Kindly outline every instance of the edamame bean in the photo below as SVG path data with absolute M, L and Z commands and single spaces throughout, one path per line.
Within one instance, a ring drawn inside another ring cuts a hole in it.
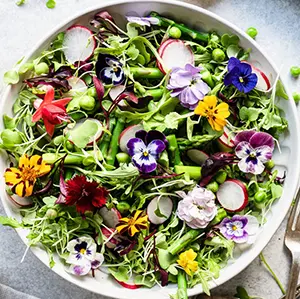
M 40 63 L 34 66 L 35 73 L 38 75 L 47 74 L 48 74 L 49 70 L 49 69 L 48 65 L 44 62 L 43 62 L 41 63 Z

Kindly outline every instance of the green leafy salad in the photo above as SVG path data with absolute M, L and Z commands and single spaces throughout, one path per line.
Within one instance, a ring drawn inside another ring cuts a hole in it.
M 90 22 L 89 28 L 77 24 L 58 34 L 49 47 L 36 58 L 5 74 L 5 81 L 11 85 L 23 80 L 22 87 L 12 107 L 12 115 L 3 115 L 4 129 L 1 133 L 1 148 L 7 152 L 7 168 L 4 175 L 9 200 L 19 207 L 22 221 L 1 217 L 0 223 L 17 228 L 28 228 L 28 246 L 42 246 L 49 255 L 50 268 L 60 261 L 72 276 L 94 275 L 96 270 L 108 273 L 123 287 L 131 289 L 178 284 L 178 292 L 172 297 L 187 299 L 187 289 L 200 284 L 209 295 L 209 281 L 216 279 L 236 251 L 245 249 L 255 242 L 273 202 L 281 197 L 284 178 L 278 172 L 272 158 L 278 139 L 288 126 L 275 102 L 288 99 L 279 80 L 271 84 L 267 75 L 248 61 L 251 50 L 239 47 L 239 37 L 228 33 L 221 36 L 214 32 L 200 32 L 153 12 L 144 17 L 127 16 L 126 27 L 119 27 L 108 11 L 100 11 Z

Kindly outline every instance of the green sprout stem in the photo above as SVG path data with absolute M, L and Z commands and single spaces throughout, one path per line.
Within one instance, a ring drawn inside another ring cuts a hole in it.
M 111 138 L 111 135 L 107 134 L 106 133 L 103 137 L 99 146 L 101 152 L 103 156 L 107 156 L 107 153 L 109 146 Z M 111 121 L 110 120 L 109 127 L 109 131 L 112 132 L 114 127 L 114 123 Z
M 108 165 L 114 165 L 115 161 L 116 155 L 118 152 L 118 147 L 119 147 L 118 143 L 118 139 L 120 135 L 124 128 L 124 122 L 121 120 L 119 118 L 117 122 L 111 138 L 110 146 L 108 152 L 108 154 L 106 160 Z
M 186 275 L 184 271 L 180 270 L 178 273 L 177 280 L 178 285 L 177 298 L 180 299 L 188 299 L 187 288 L 187 284 Z
M 181 162 L 180 154 L 177 142 L 176 136 L 173 134 L 168 136 L 167 135 L 167 139 L 169 143 L 168 148 L 170 155 L 170 160 L 174 162 L 172 163 L 175 165 L 183 165 L 182 160 Z
M 160 79 L 164 77 L 164 74 L 157 68 L 153 68 L 147 67 L 149 68 L 143 67 L 130 67 L 130 72 L 133 76 L 135 78 L 155 79 Z
M 164 90 L 163 88 L 159 88 L 155 89 L 151 89 L 146 92 L 146 95 L 152 96 L 154 100 L 158 100 L 163 96 Z
M 151 17 L 155 17 L 156 18 L 159 20 L 159 25 L 163 27 L 167 27 L 172 26 L 177 28 L 184 34 L 188 35 L 193 39 L 207 42 L 209 37 L 210 36 L 206 33 L 203 33 L 189 28 L 182 24 L 179 24 L 174 21 L 167 18 L 161 16 L 157 13 L 155 12 L 151 12 L 150 15 Z
M 169 246 L 168 251 L 173 255 L 174 255 L 180 251 L 195 239 L 202 233 L 202 230 L 190 230 L 179 239 L 175 241 L 172 245 Z
M 259 256 L 262 262 L 266 267 L 272 276 L 279 287 L 283 295 L 286 294 L 285 290 L 282 284 L 275 273 L 274 272 L 271 268 L 269 264 L 267 262 L 262 252 L 261 252 Z
M 177 174 L 179 174 L 183 173 L 187 174 L 189 178 L 196 180 L 199 180 L 201 177 L 201 167 L 199 166 L 191 166 L 175 165 L 174 169 Z

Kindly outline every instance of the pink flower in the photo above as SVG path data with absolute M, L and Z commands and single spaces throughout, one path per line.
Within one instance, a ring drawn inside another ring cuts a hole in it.
M 213 219 L 217 213 L 217 208 L 215 202 L 215 195 L 210 191 L 204 188 L 196 186 L 193 190 L 188 192 L 188 194 L 182 191 L 176 192 L 183 198 L 178 204 L 177 215 L 181 220 L 185 221 L 188 226 L 194 229 L 205 228 Z

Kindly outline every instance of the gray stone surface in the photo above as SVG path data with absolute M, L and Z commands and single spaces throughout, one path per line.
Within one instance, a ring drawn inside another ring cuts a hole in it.
M 202 0 L 189 0 L 188 2 L 201 6 L 218 14 L 245 30 L 250 26 L 255 26 L 259 32 L 257 39 L 258 43 L 264 48 L 282 70 L 292 91 L 296 90 L 300 91 L 300 83 L 289 76 L 288 71 L 291 65 L 300 65 L 300 57 L 299 53 L 300 39 L 299 29 L 300 25 L 300 1 L 290 0 Z M 79 12 L 89 6 L 95 6 L 95 0 L 57 0 L 57 6 L 54 10 L 50 10 L 45 7 L 46 0 L 27 0 L 27 4 L 22 7 L 17 7 L 14 0 L 0 0 L 0 51 L 1 55 L 0 64 L 0 78 L 6 70 L 11 68 L 16 61 L 31 49 L 42 36 L 67 17 Z M 44 265 L 29 251 L 24 262 L 20 265 L 20 261 L 25 249 L 24 245 L 12 229 L 0 227 L 0 282 L 8 285 L 20 291 L 45 299 L 94 299 L 102 297 L 81 289 L 63 280 Z M 250 294 L 258 295 L 266 299 L 276 299 L 280 297 L 281 293 L 275 282 L 257 258 L 249 267 L 230 281 L 214 290 L 214 294 L 233 295 L 236 285 L 243 285 L 248 289 Z M 285 221 L 265 249 L 264 253 L 271 266 L 286 287 L 290 264 L 289 255 L 283 245 L 283 238 L 286 222 Z M 0 203 L 0 215 L 5 213 Z

